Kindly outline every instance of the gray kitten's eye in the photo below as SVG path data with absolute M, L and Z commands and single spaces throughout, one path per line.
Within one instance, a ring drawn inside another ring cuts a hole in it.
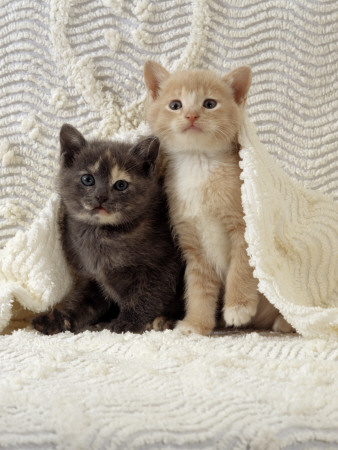
M 177 110 L 181 108 L 182 108 L 182 102 L 178 100 L 174 100 L 169 103 L 169 108 L 172 110 Z
M 206 99 L 203 104 L 203 108 L 204 107 L 208 109 L 212 109 L 216 107 L 217 103 L 218 102 L 212 99 Z
M 127 189 L 129 185 L 129 183 L 127 181 L 123 180 L 119 180 L 114 184 L 113 188 L 119 191 L 123 191 Z
M 88 174 L 86 174 L 82 176 L 81 179 L 82 184 L 86 186 L 93 186 L 95 183 L 95 179 L 92 175 Z

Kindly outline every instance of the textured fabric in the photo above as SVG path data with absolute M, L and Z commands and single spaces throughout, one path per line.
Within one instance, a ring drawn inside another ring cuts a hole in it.
M 298 182 L 293 180 L 274 162 L 258 139 L 253 125 L 246 119 L 239 138 L 242 145 L 241 156 L 242 178 L 244 182 L 242 186 L 242 201 L 245 213 L 246 229 L 245 237 L 249 247 L 250 264 L 255 268 L 254 275 L 259 281 L 259 289 L 282 313 L 287 320 L 304 336 L 330 336 L 337 339 L 338 333 L 338 206 L 336 202 L 317 191 L 303 188 Z
M 307 187 L 338 199 L 337 116 L 338 105 L 337 0 L 311 1 L 168 0 L 164 1 L 123 0 L 0 0 L 0 246 L 0 330 L 6 327 L 12 317 L 25 318 L 24 307 L 37 313 L 56 303 L 71 285 L 57 237 L 56 223 L 58 200 L 53 184 L 58 166 L 58 131 L 65 121 L 77 126 L 86 137 L 132 138 L 147 131 L 143 119 L 144 90 L 142 69 L 145 58 L 155 59 L 171 70 L 190 67 L 208 68 L 223 73 L 244 63 L 253 67 L 253 82 L 248 101 L 249 119 L 242 131 L 243 204 L 247 223 L 246 238 L 260 289 L 306 337 L 268 333 L 235 333 L 217 337 L 181 336 L 175 332 L 116 335 L 108 332 L 43 336 L 28 329 L 0 338 L 0 448 L 114 449 L 119 448 L 289 449 L 338 448 L 337 323 L 337 205 L 319 193 L 302 190 Z M 257 126 L 258 140 L 252 122 Z
M 145 94 L 142 72 L 144 60 L 152 57 L 172 70 L 188 67 L 204 67 L 223 73 L 240 64 L 249 64 L 253 71 L 253 82 L 247 110 L 258 128 L 259 139 L 244 138 L 243 144 L 253 151 L 243 150 L 243 198 L 247 219 L 247 236 L 251 260 L 256 267 L 261 289 L 301 333 L 311 336 L 337 333 L 337 203 L 304 191 L 290 180 L 298 180 L 304 187 L 317 189 L 336 198 L 338 194 L 337 121 L 337 10 L 335 1 L 298 3 L 294 2 L 220 2 L 211 0 L 150 2 L 144 1 L 79 1 L 55 0 L 38 2 L 2 1 L 0 21 L 1 87 L 0 157 L 2 162 L 0 176 L 0 242 L 3 247 L 0 254 L 0 330 L 10 322 L 14 301 L 33 311 L 42 311 L 57 302 L 69 288 L 70 280 L 65 268 L 55 225 L 58 201 L 54 194 L 54 183 L 58 162 L 58 133 L 62 123 L 69 122 L 76 126 L 88 137 L 134 139 L 138 133 L 146 133 L 143 106 Z M 260 142 L 266 145 L 273 160 L 268 160 Z
M 0 445 L 2 449 L 52 448 L 57 449 L 200 449 L 216 450 L 250 449 L 261 450 L 338 448 L 338 378 L 338 349 L 334 341 L 301 338 L 296 336 L 260 335 L 256 333 L 236 334 L 211 338 L 194 335 L 187 337 L 174 332 L 148 332 L 142 335 L 114 335 L 107 331 L 96 333 L 87 332 L 74 336 L 69 333 L 48 337 L 27 331 L 20 331 L 0 339 L 1 370 L 0 387 Z

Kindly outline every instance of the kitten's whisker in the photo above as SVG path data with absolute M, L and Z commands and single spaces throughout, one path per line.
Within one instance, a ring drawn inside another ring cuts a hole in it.
M 154 143 L 157 138 L 155 137 L 154 136 L 151 142 L 150 142 L 147 150 L 149 154 L 149 152 L 150 148 L 153 143 Z
M 124 171 L 128 173 L 131 171 L 136 167 L 137 167 L 137 164 L 134 164 L 134 165 L 127 167 L 129 168 L 124 167 Z M 129 162 L 128 160 L 127 162 Z

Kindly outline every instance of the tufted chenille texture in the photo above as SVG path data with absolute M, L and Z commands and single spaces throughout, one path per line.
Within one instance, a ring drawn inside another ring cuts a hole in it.
M 219 449 L 338 448 L 337 376 L 338 296 L 338 155 L 337 142 L 338 120 L 338 9 L 336 1 L 188 0 L 162 1 L 130 0 L 0 0 L 0 331 L 11 325 L 27 311 L 40 312 L 57 303 L 72 283 L 62 256 L 56 225 L 58 198 L 54 187 L 59 155 L 58 132 L 65 121 L 79 128 L 86 137 L 132 139 L 148 132 L 144 120 L 143 62 L 150 57 L 171 70 L 193 67 L 212 69 L 221 74 L 243 64 L 251 66 L 254 78 L 247 105 L 248 116 L 241 131 L 242 198 L 247 226 L 248 251 L 261 290 L 303 336 L 281 336 L 277 334 L 235 333 L 209 338 L 198 336 L 183 337 L 175 332 L 116 335 L 107 332 L 45 337 L 27 329 L 0 338 L 1 375 L 0 386 L 0 448 L 202 448 Z
M 295 335 L 232 334 L 220 337 L 183 336 L 175 332 L 148 332 L 142 335 L 128 334 L 112 336 L 108 330 L 98 333 L 87 332 L 74 336 L 69 333 L 49 337 L 22 330 L 0 340 L 0 350 L 7 363 L 1 366 L 0 391 L 1 418 L 0 425 L 0 445 L 2 449 L 118 449 L 199 449 L 218 450 L 249 449 L 262 450 L 338 448 L 338 378 L 338 348 L 334 341 L 301 338 Z

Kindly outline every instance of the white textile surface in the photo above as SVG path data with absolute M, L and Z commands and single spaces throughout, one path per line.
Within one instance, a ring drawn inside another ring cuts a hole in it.
M 142 335 L 127 334 L 114 336 L 108 331 L 82 333 L 74 336 L 69 332 L 49 337 L 22 329 L 0 340 L 0 353 L 5 358 L 6 364 L 1 361 L 0 396 L 0 449 L 21 449 L 154 449 L 261 450 L 338 448 L 338 377 L 338 349 L 334 341 L 301 338 L 295 335 L 283 336 L 252 333 L 213 337 L 183 336 L 175 332 L 147 332 Z
M 243 181 L 242 197 L 247 227 L 248 252 L 261 290 L 303 336 L 283 336 L 272 334 L 234 334 L 212 338 L 179 336 L 176 332 L 116 335 L 106 332 L 44 337 L 28 329 L 0 338 L 1 376 L 0 413 L 0 448 L 168 448 L 254 448 L 258 449 L 338 447 L 337 385 L 338 285 L 338 155 L 337 142 L 338 120 L 338 9 L 336 0 L 282 1 L 241 0 L 169 0 L 152 2 L 144 0 L 0 0 L 0 331 L 24 310 L 40 312 L 57 303 L 69 288 L 70 278 L 64 263 L 56 227 L 58 200 L 54 187 L 59 155 L 58 132 L 65 121 L 77 127 L 86 137 L 132 139 L 147 132 L 144 117 L 143 62 L 150 57 L 171 70 L 193 67 L 212 69 L 221 74 L 243 64 L 251 66 L 254 75 L 247 108 L 249 116 L 241 132 Z

